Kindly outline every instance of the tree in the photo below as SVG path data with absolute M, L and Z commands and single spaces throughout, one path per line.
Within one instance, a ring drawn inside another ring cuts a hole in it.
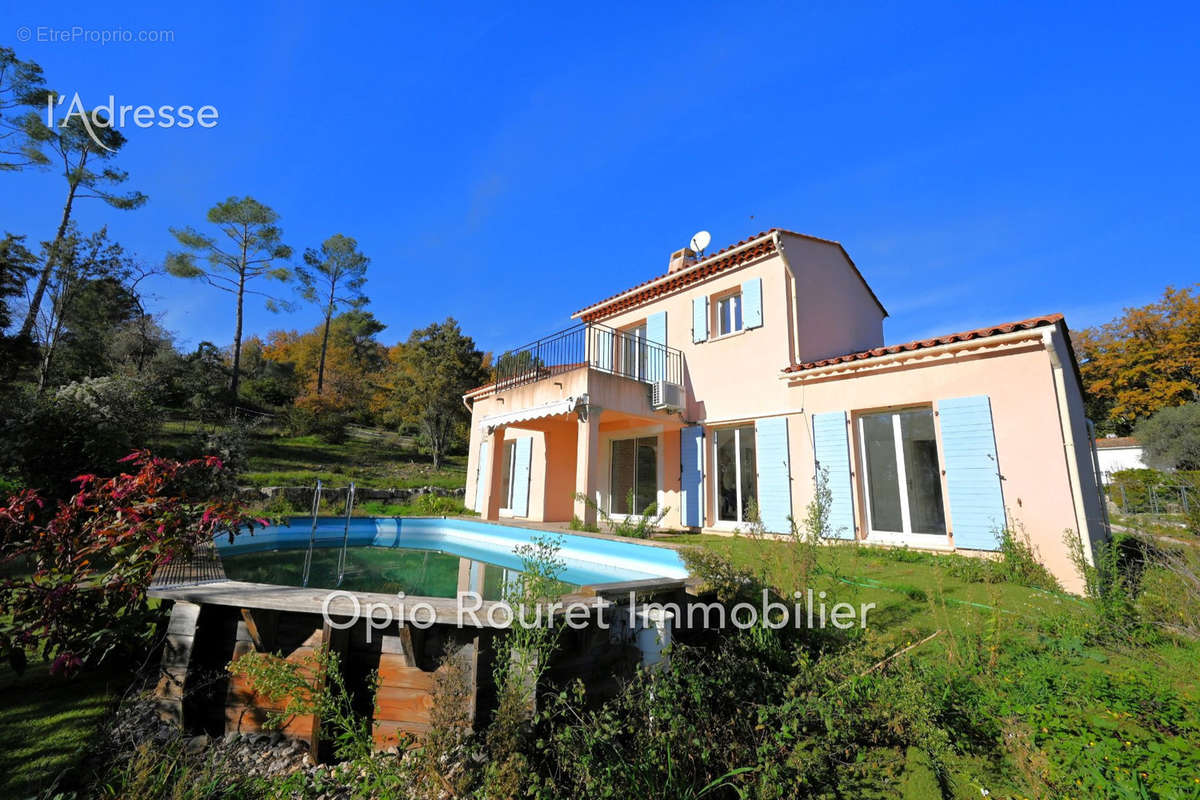
M 26 281 L 36 273 L 37 257 L 24 246 L 25 237 L 8 234 L 0 241 L 0 385 L 9 386 L 19 365 L 32 357 L 32 350 L 30 337 L 10 336 L 3 335 L 11 323 L 11 310 L 8 304 L 9 298 L 19 295 Z
M 1161 409 L 1135 427 L 1134 435 L 1144 447 L 1147 463 L 1154 468 L 1168 470 L 1200 470 L 1200 403 L 1191 403 L 1185 405 Z
M 1079 332 L 1073 339 L 1084 385 L 1088 414 L 1103 432 L 1128 434 L 1138 420 L 1149 416 L 1160 409 L 1200 400 L 1200 291 L 1167 287 L 1161 301 L 1139 308 L 1129 308 L 1118 318 L 1104 325 Z
M 99 199 L 111 207 L 124 210 L 135 209 L 146 203 L 147 197 L 139 192 L 118 193 L 112 189 L 125 182 L 128 176 L 126 172 L 107 165 L 123 147 L 126 140 L 101 110 L 96 110 L 91 117 L 105 124 L 96 124 L 83 118 L 82 113 L 69 115 L 52 130 L 47 129 L 38 140 L 39 146 L 50 150 L 62 166 L 67 183 L 67 193 L 57 230 L 46 251 L 44 262 L 35 282 L 20 334 L 27 337 L 34 328 L 46 290 L 60 258 L 69 252 L 65 245 L 75 201 L 81 199 Z
M 302 289 L 301 294 L 307 300 L 318 304 L 322 307 L 324 322 L 316 386 L 316 393 L 320 395 L 323 389 L 326 358 L 331 320 L 340 304 L 357 310 L 368 302 L 361 290 L 366 281 L 365 272 L 370 260 L 358 250 L 356 239 L 337 234 L 324 241 L 319 250 L 310 248 L 303 254 L 304 266 L 298 266 L 296 270 Z
M 387 404 L 382 390 L 387 378 L 388 359 L 387 350 L 376 337 L 387 327 L 367 311 L 351 310 L 334 317 L 330 325 L 325 363 L 324 394 L 336 393 L 339 397 L 328 403 L 315 403 L 305 399 L 305 404 L 315 409 L 340 407 L 353 414 L 362 422 L 368 422 L 374 413 Z M 319 325 L 309 332 L 275 331 L 270 333 L 262 355 L 274 362 L 294 365 L 295 376 L 302 391 L 302 397 L 317 396 L 315 389 L 322 348 L 323 326 Z
M 46 388 L 64 333 L 74 333 L 73 343 L 94 351 L 83 359 L 103 358 L 104 346 L 112 325 L 135 315 L 141 307 L 135 291 L 137 279 L 136 268 L 121 246 L 108 238 L 106 228 L 84 238 L 72 225 L 59 245 L 62 253 L 54 260 L 57 265 L 47 287 L 50 303 L 39 311 L 37 325 L 42 352 L 38 378 L 39 393 Z M 92 365 L 103 370 L 103 363 Z M 87 374 L 94 374 L 94 369 L 88 369 Z
M 481 353 L 471 338 L 464 335 L 453 318 L 414 332 L 396 352 L 396 373 L 392 398 L 392 407 L 396 421 L 417 427 L 424 444 L 430 452 L 435 470 L 440 468 L 442 459 L 469 420 L 469 415 L 461 400 L 463 393 L 483 382 L 487 377 Z
M 47 97 L 53 95 L 45 85 L 41 67 L 36 62 L 19 60 L 12 49 L 0 46 L 0 171 L 15 171 L 27 166 L 48 164 L 49 160 L 42 151 L 40 145 L 47 137 L 47 131 L 40 121 L 37 109 L 46 107 Z
M 171 232 L 186 251 L 168 253 L 166 267 L 170 274 L 189 279 L 202 278 L 211 286 L 234 296 L 236 308 L 230 393 L 232 403 L 236 404 L 239 390 L 244 301 L 247 294 L 266 297 L 268 309 L 276 310 L 281 301 L 263 292 L 247 288 L 250 282 L 262 278 L 287 282 L 292 277 L 289 269 L 276 263 L 291 257 L 292 250 L 282 243 L 277 212 L 248 196 L 243 198 L 232 196 L 208 210 L 207 218 L 229 242 L 220 244 L 216 237 L 203 234 L 192 228 L 172 228 Z

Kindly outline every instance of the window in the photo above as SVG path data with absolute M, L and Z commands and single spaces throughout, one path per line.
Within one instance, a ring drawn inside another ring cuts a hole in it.
M 611 449 L 610 484 L 610 514 L 644 514 L 647 508 L 657 503 L 658 482 L 657 469 L 657 437 L 642 437 L 612 441 Z
M 515 455 L 516 441 L 506 441 L 503 446 L 503 452 L 500 493 L 501 509 L 508 510 L 512 508 L 513 494 L 513 488 L 516 482 L 514 474 L 515 464 Z
M 887 539 L 889 534 L 905 536 L 922 535 L 946 536 L 946 530 L 939 462 L 932 409 L 924 408 L 860 416 L 859 432 L 866 477 L 865 491 L 869 521 L 869 535 Z
M 718 335 L 725 335 L 743 330 L 742 299 L 741 293 L 735 293 L 721 298 L 717 302 L 717 323 Z
M 715 461 L 717 468 L 716 493 L 717 521 L 740 523 L 749 521 L 751 500 L 757 503 L 756 456 L 755 430 L 753 425 L 743 427 L 717 430 L 714 436 L 716 456 Z

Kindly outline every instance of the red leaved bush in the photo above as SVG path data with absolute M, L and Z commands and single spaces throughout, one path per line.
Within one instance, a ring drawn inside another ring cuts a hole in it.
M 169 563 L 190 558 L 197 545 L 223 533 L 232 537 L 239 529 L 251 529 L 255 523 L 234 500 L 213 498 L 223 468 L 219 458 L 209 457 L 181 462 L 152 456 L 148 451 L 138 451 L 123 459 L 132 471 L 105 480 L 87 474 L 74 479 L 79 488 L 69 501 L 60 502 L 51 516 L 36 491 L 24 490 L 0 507 L 0 574 L 12 575 L 0 583 L 0 657 L 7 657 L 17 671 L 24 668 L 26 651 L 40 652 L 43 658 L 53 658 L 52 671 L 70 673 L 86 664 L 96 664 L 118 653 L 131 654 L 146 646 L 161 614 L 148 606 L 147 591 L 155 570 Z

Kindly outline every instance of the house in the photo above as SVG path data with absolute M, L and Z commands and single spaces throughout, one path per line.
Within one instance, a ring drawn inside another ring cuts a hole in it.
M 486 519 L 595 522 L 597 508 L 615 517 L 668 507 L 666 527 L 712 532 L 746 531 L 756 518 L 768 532 L 784 532 L 804 518 L 820 475 L 831 500 L 827 536 L 863 543 L 947 551 L 996 553 L 1003 529 L 1023 530 L 1053 575 L 1074 591 L 1082 587 L 1063 535 L 1079 536 L 1086 558 L 1107 534 L 1089 423 L 1085 420 L 1078 372 L 1062 315 L 1045 316 L 899 345 L 884 345 L 882 324 L 887 312 L 840 243 L 773 228 L 703 258 L 687 249 L 671 254 L 667 272 L 574 312 L 576 325 L 500 356 L 495 381 L 465 394 L 472 415 L 466 501 Z
M 1146 469 L 1147 465 L 1144 460 L 1144 450 L 1137 438 L 1109 436 L 1109 437 L 1096 439 L 1095 445 L 1097 453 L 1098 473 L 1103 484 L 1108 485 L 1111 481 L 1113 473 L 1131 469 Z

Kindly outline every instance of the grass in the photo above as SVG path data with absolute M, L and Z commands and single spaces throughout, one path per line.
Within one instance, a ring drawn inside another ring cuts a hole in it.
M 18 798 L 31 796 L 52 783 L 59 774 L 75 766 L 94 735 L 97 727 L 131 677 L 127 670 L 114 669 L 110 671 L 84 674 L 70 681 L 49 676 L 48 664 L 37 662 L 30 664 L 25 674 L 18 677 L 6 666 L 0 668 L 0 797 Z
M 1056 792 L 1067 783 L 1079 789 L 1079 797 L 1200 797 L 1200 688 L 1194 678 L 1200 642 L 1146 632 L 1125 636 L 1098 636 L 1090 603 L 1078 597 L 1010 582 L 986 583 L 964 557 L 836 545 L 820 548 L 805 587 L 787 543 L 700 535 L 672 537 L 671 542 L 697 545 L 718 553 L 773 585 L 826 592 L 826 602 L 876 603 L 869 615 L 868 640 L 881 652 L 897 652 L 941 630 L 941 634 L 903 655 L 918 669 L 937 672 L 962 683 L 961 713 L 977 715 L 996 729 L 997 739 L 984 747 L 960 748 L 948 765 L 955 780 L 954 796 L 1018 796 Z M 889 754 L 894 763 L 904 764 L 905 752 Z
M 361 488 L 412 488 L 430 486 L 448 489 L 461 488 L 466 484 L 466 458 L 462 455 L 448 455 L 438 470 L 434 470 L 429 456 L 420 452 L 412 440 L 393 433 L 352 427 L 349 440 L 339 444 L 328 443 L 315 436 L 290 437 L 270 426 L 258 426 L 250 430 L 248 448 L 249 465 L 239 478 L 240 484 L 252 486 L 310 486 L 318 479 L 331 486 L 344 486 L 353 481 Z M 155 451 L 168 456 L 185 454 L 199 433 L 212 429 L 194 422 L 171 421 L 166 423 L 152 446 Z

